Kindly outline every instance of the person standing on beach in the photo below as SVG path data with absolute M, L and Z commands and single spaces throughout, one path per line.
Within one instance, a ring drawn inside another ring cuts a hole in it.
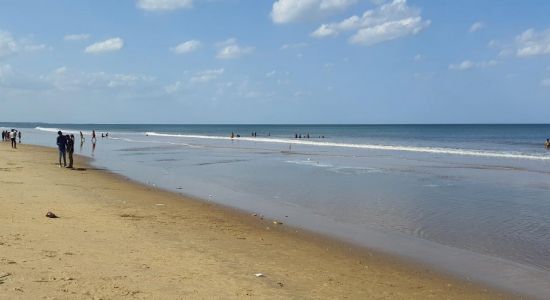
M 22 137 L 21 131 L 18 131 L 18 135 L 19 143 L 21 143 L 21 135 Z
M 80 135 L 81 143 L 85 142 L 84 141 L 84 136 L 82 132 L 83 131 L 80 131 Z
M 11 147 L 15 149 L 17 148 L 16 135 L 16 133 L 14 129 L 13 128 L 9 134 L 9 137 L 11 141 Z
M 73 168 L 73 162 L 74 144 L 74 135 L 71 134 L 70 137 L 68 134 L 66 137 L 67 144 L 66 142 L 67 148 L 66 150 L 68 155 L 69 161 L 69 166 L 68 164 L 67 168 Z
M 67 141 L 65 137 L 60 130 L 59 132 L 58 130 L 57 144 L 59 152 L 59 167 L 65 167 L 67 166 L 66 161 L 66 151 Z M 63 166 L 62 163 L 62 158 L 63 160 Z

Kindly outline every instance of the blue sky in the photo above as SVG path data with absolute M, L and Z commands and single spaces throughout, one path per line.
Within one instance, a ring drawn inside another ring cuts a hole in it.
M 101 123 L 520 123 L 550 123 L 550 1 L 309 0 L 64 0 L 56 1 L 2 0 L 0 12 L 0 109 L 4 121 L 23 121 Z

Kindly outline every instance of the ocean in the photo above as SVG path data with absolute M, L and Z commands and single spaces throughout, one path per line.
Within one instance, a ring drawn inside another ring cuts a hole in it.
M 295 227 L 320 233 L 420 262 L 465 278 L 505 287 L 538 297 L 550 295 L 550 202 L 550 151 L 544 149 L 544 141 L 550 137 L 550 125 L 145 125 L 0 123 L 3 128 L 19 128 L 23 134 L 23 143 L 55 147 L 56 132 L 60 130 L 77 135 L 76 152 L 93 158 L 93 164 L 143 183 L 265 216 Z M 93 148 L 90 134 L 93 129 L 98 133 L 97 144 Z M 84 132 L 85 140 L 80 144 L 79 131 Z M 109 132 L 109 138 L 101 138 L 101 134 Z

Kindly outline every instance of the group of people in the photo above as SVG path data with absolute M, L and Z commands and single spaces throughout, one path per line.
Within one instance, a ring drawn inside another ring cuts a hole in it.
M 13 149 L 17 149 L 17 138 L 19 139 L 19 143 L 21 143 L 21 135 L 22 137 L 21 131 L 19 131 L 15 129 L 11 129 L 11 131 L 6 130 L 1 132 L 2 137 L 2 141 L 6 141 L 5 142 L 9 141 L 11 142 L 11 146 Z
M 310 134 L 308 133 L 302 136 L 302 134 L 299 134 L 295 133 L 294 138 L 296 139 L 300 139 L 305 138 L 303 139 L 308 139 L 310 138 Z M 325 138 L 325 137 L 323 134 L 322 136 L 318 136 L 318 138 Z
M 69 135 L 63 135 L 62 131 L 58 131 L 57 144 L 59 152 L 59 167 L 73 168 L 73 160 L 74 146 L 75 138 L 73 134 Z M 67 155 L 69 160 L 69 164 L 67 166 Z

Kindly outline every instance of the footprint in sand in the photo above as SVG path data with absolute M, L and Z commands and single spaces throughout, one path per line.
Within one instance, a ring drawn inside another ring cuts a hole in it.
M 42 250 L 42 252 L 46 257 L 53 258 L 57 256 L 57 251 Z
M 11 273 L 0 273 L 0 284 L 3 284 L 8 278 L 8 277 L 12 275 Z

